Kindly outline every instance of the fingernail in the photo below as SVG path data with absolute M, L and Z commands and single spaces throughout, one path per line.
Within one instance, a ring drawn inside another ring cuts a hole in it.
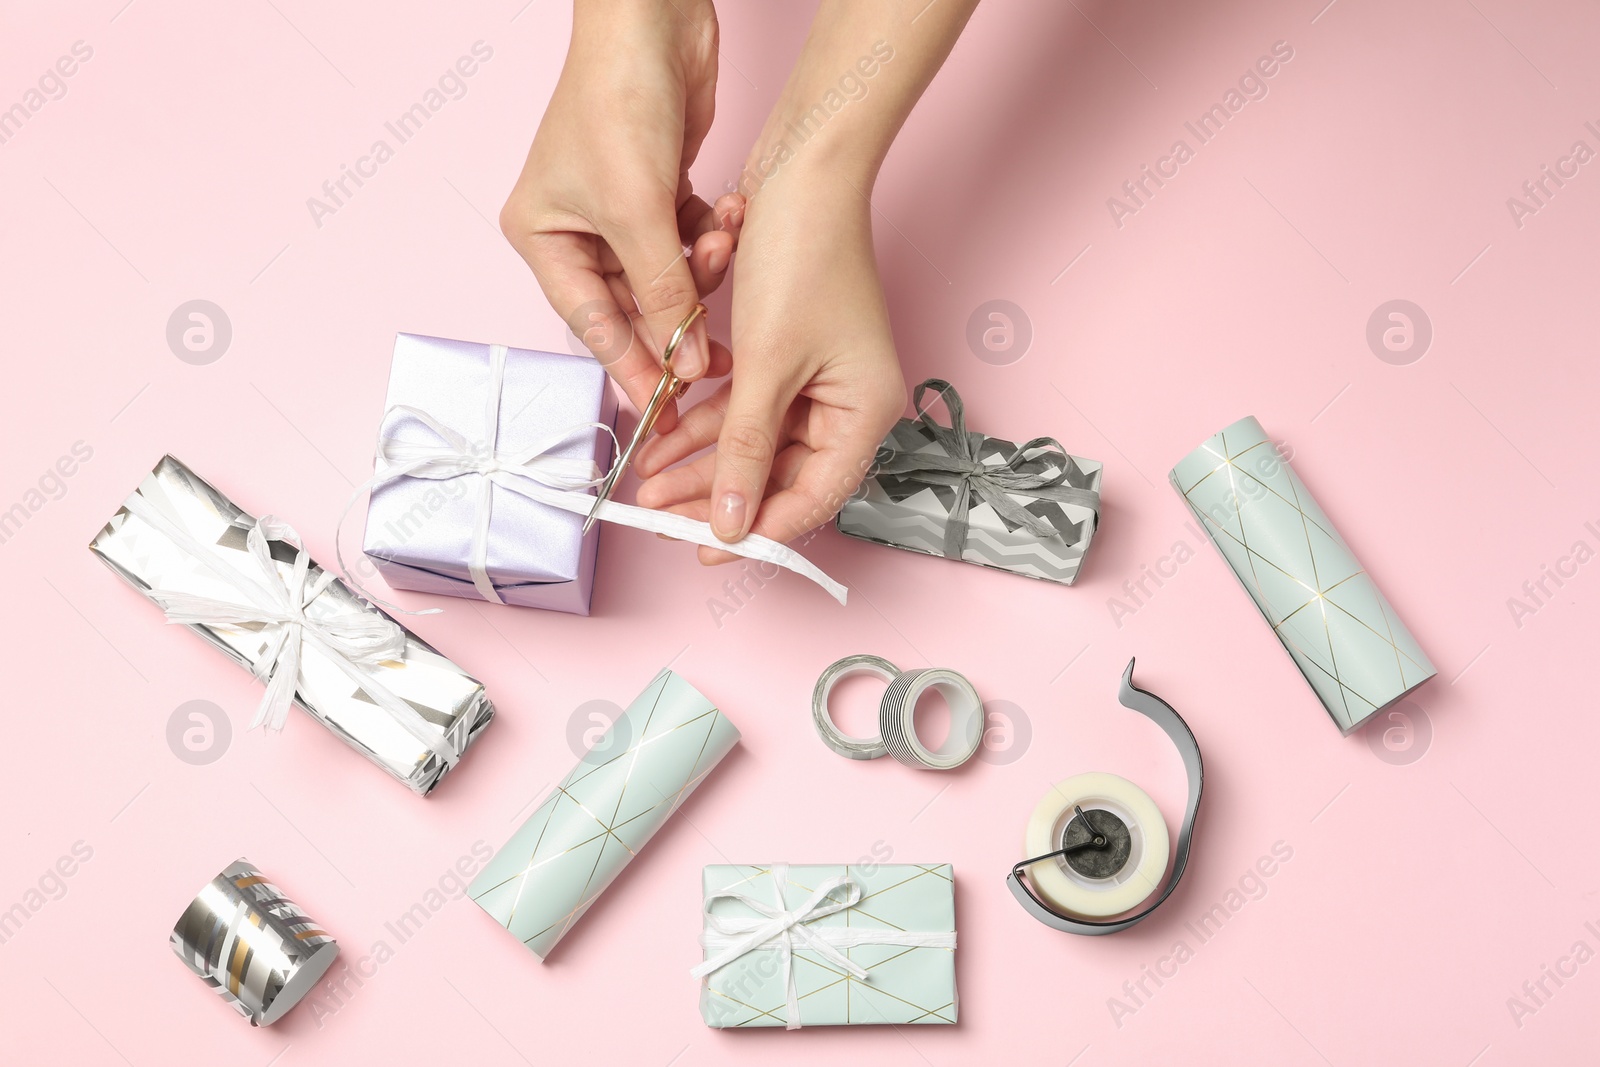
M 713 529 L 718 537 L 726 541 L 738 540 L 745 532 L 746 504 L 742 495 L 731 492 L 724 495 L 719 502 L 712 518 Z
M 708 367 L 706 332 L 703 323 L 697 322 L 679 344 L 672 357 L 672 368 L 681 378 L 692 379 L 697 378 L 704 374 Z
M 728 212 L 728 229 L 735 229 L 741 227 L 744 220 L 745 209 L 742 205 Z
M 731 256 L 731 251 L 723 248 L 716 248 L 707 256 L 707 265 L 712 273 L 720 274 L 726 270 Z

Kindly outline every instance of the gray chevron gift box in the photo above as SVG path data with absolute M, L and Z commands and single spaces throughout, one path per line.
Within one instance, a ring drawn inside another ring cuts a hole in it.
M 1066 585 L 1074 583 L 1097 526 L 1102 463 L 1068 454 L 1055 438 L 1038 437 L 1020 444 L 967 430 L 962 400 L 949 382 L 930 378 L 917 386 L 912 399 L 917 417 L 899 420 L 889 432 L 866 479 L 841 510 L 835 522 L 841 533 L 879 544 L 958 560 Z M 942 397 L 950 418 L 949 426 L 938 422 L 922 403 L 929 389 Z

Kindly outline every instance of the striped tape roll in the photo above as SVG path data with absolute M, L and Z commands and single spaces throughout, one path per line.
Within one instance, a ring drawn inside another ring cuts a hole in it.
M 254 1026 L 271 1025 L 291 1009 L 320 979 L 338 955 L 337 942 L 246 859 L 240 858 L 202 888 L 175 925 L 170 940 L 173 950 L 188 966 Z
M 905 765 L 920 769 L 949 770 L 964 764 L 978 751 L 983 735 L 984 712 L 981 700 L 971 682 L 956 671 L 942 668 L 926 668 L 903 671 L 889 684 L 880 706 L 880 730 L 888 754 Z M 930 689 L 938 690 L 950 706 L 950 728 L 945 740 L 936 750 L 926 747 L 916 734 L 915 715 L 919 699 Z

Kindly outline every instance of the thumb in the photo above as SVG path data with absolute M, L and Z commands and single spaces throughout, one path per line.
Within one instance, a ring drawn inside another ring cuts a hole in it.
M 660 358 L 674 332 L 699 302 L 699 295 L 678 230 L 677 216 L 669 200 L 647 217 L 636 219 L 606 238 L 618 256 L 640 311 L 655 355 Z M 688 331 L 673 354 L 672 369 L 681 378 L 693 381 L 703 376 L 710 367 L 710 345 L 703 315 Z
M 764 495 L 784 415 L 793 396 L 784 394 L 781 382 L 766 377 L 747 363 L 745 373 L 733 375 L 728 405 L 718 439 L 710 497 L 710 523 L 715 534 L 725 542 L 738 541 L 748 533 Z

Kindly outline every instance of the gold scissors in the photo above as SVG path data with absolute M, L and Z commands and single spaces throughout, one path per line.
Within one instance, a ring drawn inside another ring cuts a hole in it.
M 681 397 L 687 390 L 689 383 L 679 378 L 672 370 L 671 363 L 675 351 L 697 319 L 708 313 L 704 303 L 698 303 L 677 327 L 666 345 L 662 358 L 663 374 L 631 438 L 599 488 L 594 502 L 582 528 L 585 535 L 595 522 L 599 505 L 610 498 L 617 484 L 630 465 L 637 449 L 650 435 L 658 418 L 668 403 Z

